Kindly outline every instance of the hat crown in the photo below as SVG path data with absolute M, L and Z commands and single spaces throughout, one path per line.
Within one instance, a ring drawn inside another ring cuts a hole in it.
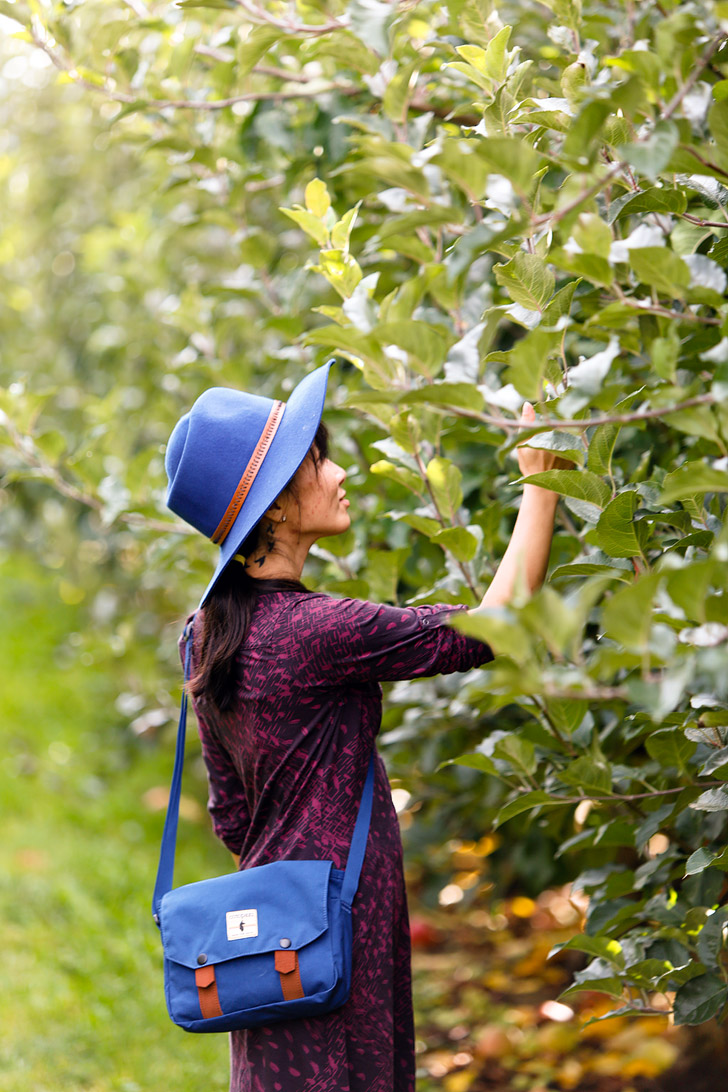
M 169 440 L 165 457 L 165 466 L 169 481 L 167 504 L 170 509 L 210 539 L 229 505 L 262 434 L 274 403 L 271 399 L 228 388 L 214 387 L 204 392 L 176 425 Z
M 279 401 L 220 386 L 205 391 L 175 426 L 167 446 L 165 464 L 169 480 L 167 506 L 220 547 L 217 568 L 201 600 L 201 606 L 249 534 L 290 482 L 311 448 L 321 417 L 331 361 L 307 374 L 291 392 L 285 405 Z

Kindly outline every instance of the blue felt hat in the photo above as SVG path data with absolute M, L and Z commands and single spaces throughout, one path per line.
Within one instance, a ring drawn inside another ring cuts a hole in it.
M 166 505 L 175 513 L 221 547 L 217 567 L 199 605 L 203 604 L 219 577 L 252 530 L 293 477 L 310 449 L 321 419 L 331 361 L 308 374 L 293 391 L 286 403 L 228 388 L 217 387 L 206 390 L 175 426 L 167 446 L 165 464 L 169 482 Z

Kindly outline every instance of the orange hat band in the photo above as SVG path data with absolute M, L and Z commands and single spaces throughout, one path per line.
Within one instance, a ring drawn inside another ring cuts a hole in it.
M 257 444 L 245 469 L 238 485 L 219 524 L 211 537 L 212 541 L 218 545 L 222 545 L 231 529 L 239 513 L 245 499 L 256 477 L 276 433 L 283 416 L 285 405 L 282 401 L 274 401 L 270 414 Z

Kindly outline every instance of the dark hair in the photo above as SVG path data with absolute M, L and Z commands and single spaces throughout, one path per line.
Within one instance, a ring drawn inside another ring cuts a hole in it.
M 231 561 L 221 574 L 205 603 L 202 613 L 201 629 L 198 623 L 195 642 L 197 654 L 197 669 L 188 684 L 189 694 L 195 699 L 203 699 L 222 712 L 229 710 L 234 703 L 236 686 L 239 680 L 238 652 L 245 639 L 252 618 L 261 595 L 282 590 L 307 590 L 299 581 L 287 579 L 260 579 L 250 576 L 240 563 Z M 306 458 L 311 458 L 316 469 L 328 458 L 329 441 L 326 427 L 321 421 Z M 253 528 L 238 551 L 247 558 L 259 547 L 265 518 Z M 297 501 L 295 479 L 285 489 Z

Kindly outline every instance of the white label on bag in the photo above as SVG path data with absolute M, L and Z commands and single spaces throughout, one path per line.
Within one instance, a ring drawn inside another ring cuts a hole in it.
M 257 909 L 246 909 L 226 912 L 227 937 L 230 941 L 254 937 L 258 937 L 258 920 Z

